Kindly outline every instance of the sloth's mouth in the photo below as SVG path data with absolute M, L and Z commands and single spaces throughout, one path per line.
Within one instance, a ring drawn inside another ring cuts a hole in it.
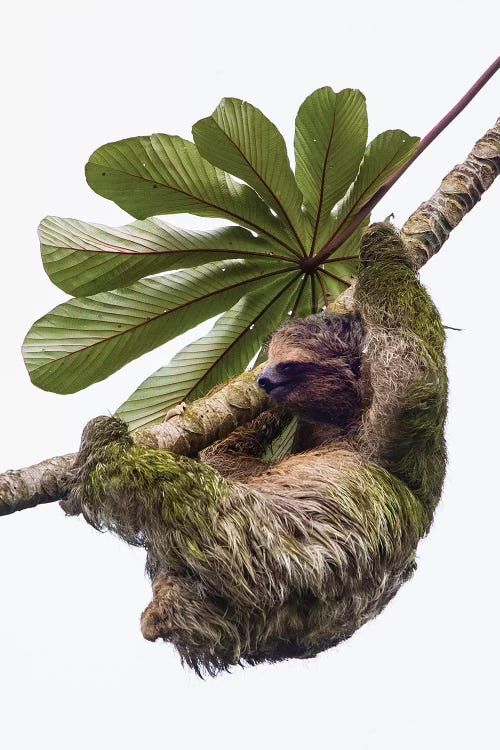
M 287 395 L 291 388 L 293 382 L 291 379 L 286 381 L 281 381 L 275 384 L 273 383 L 271 389 L 266 389 L 268 394 L 275 400 L 281 400 Z
M 264 370 L 264 373 L 260 375 L 257 381 L 258 386 L 274 398 L 285 393 L 289 385 L 293 382 L 293 378 L 276 377 L 276 375 L 273 377 L 269 375 Z

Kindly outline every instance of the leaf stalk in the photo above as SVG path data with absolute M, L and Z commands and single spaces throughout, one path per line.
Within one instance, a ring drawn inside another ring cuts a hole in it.
M 352 235 L 374 208 L 410 166 L 424 151 L 468 105 L 490 79 L 500 68 L 500 55 L 491 64 L 457 103 L 427 134 L 419 143 L 413 155 L 408 162 L 395 172 L 379 189 L 363 207 L 348 226 L 338 234 L 334 234 L 322 249 L 316 255 L 309 259 L 311 263 L 301 262 L 301 269 L 309 271 L 315 269 L 323 263 Z

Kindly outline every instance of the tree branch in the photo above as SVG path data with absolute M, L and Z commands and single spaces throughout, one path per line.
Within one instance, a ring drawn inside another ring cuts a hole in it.
M 404 224 L 401 233 L 414 259 L 415 267 L 419 268 L 441 248 L 452 230 L 478 202 L 500 172 L 500 119 L 475 145 L 465 161 L 450 171 L 434 195 L 417 209 Z M 192 455 L 227 435 L 239 425 L 250 421 L 271 405 L 264 392 L 255 386 L 255 379 L 264 364 L 250 372 L 244 373 L 226 384 L 215 389 L 206 397 L 192 403 L 182 415 L 149 429 L 134 433 L 134 440 L 144 446 L 169 450 L 179 454 Z M 74 454 L 46 460 L 34 466 L 0 474 L 0 516 L 19 510 L 62 499 L 68 472 L 74 460 Z M 332 305 L 333 309 L 348 310 L 352 305 L 352 287 L 342 294 Z
M 21 510 L 34 507 L 40 504 L 57 501 L 63 498 L 65 494 L 65 482 L 67 474 L 73 464 L 76 454 L 68 454 L 64 456 L 51 458 L 29 467 L 7 471 L 0 475 L 0 515 L 6 515 Z
M 435 254 L 439 251 L 451 232 L 471 209 L 480 201 L 483 194 L 491 185 L 500 172 L 500 117 L 494 126 L 476 143 L 464 162 L 454 167 L 442 181 L 438 189 L 430 199 L 422 204 L 408 219 L 401 230 L 401 234 L 413 257 L 416 268 L 420 268 Z
M 184 413 L 146 430 L 133 433 L 134 440 L 143 447 L 166 449 L 179 454 L 194 456 L 204 448 L 229 434 L 238 426 L 252 420 L 271 405 L 268 397 L 263 390 L 256 387 L 255 379 L 266 364 L 262 364 L 250 372 L 246 372 L 223 385 L 216 387 L 208 395 L 189 404 Z M 0 516 L 42 504 L 61 500 L 65 495 L 68 474 L 77 454 L 69 454 L 65 456 L 48 459 L 32 466 L 0 474 Z
M 271 407 L 270 399 L 264 391 L 256 387 L 255 380 L 265 366 L 265 362 L 250 371 L 245 372 L 223 385 L 215 388 L 208 395 L 189 404 L 183 414 L 147 429 L 133 433 L 134 441 L 144 447 L 162 449 L 181 455 L 193 456 L 211 444 L 225 437 L 239 426 L 252 420 L 263 411 Z

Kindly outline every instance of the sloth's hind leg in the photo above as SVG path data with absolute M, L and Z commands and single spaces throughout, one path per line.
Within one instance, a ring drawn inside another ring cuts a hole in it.
M 141 628 L 144 638 L 154 641 L 160 638 L 173 644 L 178 650 L 183 660 L 198 672 L 207 671 L 212 674 L 239 662 L 241 645 L 237 630 L 227 616 L 226 606 L 222 601 L 218 602 L 207 595 L 200 583 L 171 573 L 161 573 L 157 575 L 153 582 L 153 599 L 143 613 L 141 619 Z

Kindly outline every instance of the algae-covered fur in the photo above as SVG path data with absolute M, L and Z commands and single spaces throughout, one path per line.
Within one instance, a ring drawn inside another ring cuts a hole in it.
M 383 608 L 414 570 L 416 545 L 428 529 L 441 491 L 445 467 L 444 427 L 447 385 L 443 350 L 444 334 L 438 313 L 411 266 L 399 237 L 388 223 L 372 225 L 363 237 L 360 275 L 355 294 L 355 315 L 317 315 L 303 321 L 291 321 L 277 331 L 271 342 L 269 363 L 259 382 L 280 405 L 201 454 L 201 461 L 134 445 L 123 422 L 102 416 L 86 426 L 68 500 L 62 505 L 69 514 L 82 513 L 89 522 L 147 550 L 147 568 L 153 582 L 153 600 L 142 615 L 142 632 L 148 640 L 160 638 L 173 643 L 186 663 L 198 671 L 213 674 L 232 665 L 312 656 L 342 641 Z M 302 419 L 292 455 L 271 467 L 261 459 L 267 445 L 282 428 L 291 411 Z

